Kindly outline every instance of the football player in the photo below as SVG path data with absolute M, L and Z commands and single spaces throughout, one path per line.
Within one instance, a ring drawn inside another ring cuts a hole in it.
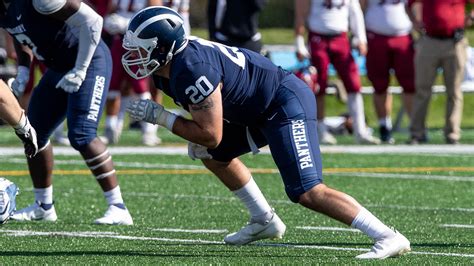
M 17 136 L 21 139 L 24 144 L 25 151 L 26 157 L 34 157 L 38 151 L 37 137 L 35 129 L 32 127 L 24 111 L 20 106 L 18 102 L 6 84 L 0 79 L 0 118 L 13 127 Z
M 161 89 L 178 104 L 190 112 L 191 120 L 170 112 L 160 105 L 148 100 L 136 100 L 126 109 L 134 118 L 163 126 L 179 136 L 189 141 L 188 151 L 191 158 L 198 159 L 223 182 L 225 186 L 235 194 L 247 208 L 251 216 L 248 224 L 239 231 L 225 236 L 224 241 L 229 244 L 242 245 L 261 239 L 282 237 L 286 229 L 285 225 L 266 200 L 253 178 L 249 170 L 239 159 L 240 155 L 250 152 L 258 153 L 258 148 L 268 144 L 275 162 L 281 174 L 288 197 L 294 202 L 359 229 L 374 240 L 375 244 L 370 252 L 358 256 L 358 258 L 385 258 L 399 255 L 410 251 L 410 243 L 402 234 L 389 228 L 349 195 L 330 188 L 323 184 L 322 164 L 317 131 L 316 106 L 313 93 L 305 83 L 292 74 L 276 66 L 263 56 L 246 49 L 231 47 L 201 39 L 192 39 L 185 36 L 182 18 L 173 10 L 163 7 L 150 7 L 138 12 L 131 20 L 122 45 L 128 50 L 123 56 L 122 62 L 127 72 L 136 79 L 152 76 L 157 87 Z
M 392 123 L 391 119 L 392 99 L 392 95 L 387 92 L 390 79 L 390 70 L 393 69 L 396 77 L 403 90 L 402 98 L 404 109 L 409 116 L 411 113 L 413 97 L 415 92 L 414 67 L 414 43 L 411 34 L 412 24 L 406 10 L 407 1 L 392 0 L 388 1 L 372 0 L 360 0 L 361 6 L 365 16 L 365 23 L 367 31 L 368 46 L 368 50 L 366 59 L 367 75 L 374 88 L 373 100 L 375 109 L 379 123 L 379 133 L 382 142 L 392 144 L 396 141 L 392 136 Z
M 28 110 L 28 116 L 32 125 L 37 131 L 39 151 L 36 156 L 27 160 L 34 187 L 35 201 L 32 205 L 16 212 L 11 218 L 17 220 L 33 220 L 56 221 L 57 217 L 54 206 L 52 181 L 53 153 L 49 138 L 53 130 L 67 117 L 68 137 L 73 148 L 79 151 L 104 192 L 108 207 L 103 217 L 94 221 L 98 224 L 120 224 L 131 225 L 133 221 L 123 201 L 111 156 L 106 147 L 97 136 L 96 132 L 108 89 L 112 70 L 110 52 L 101 39 L 102 18 L 87 5 L 78 0 L 25 0 L 7 1 L 0 1 L 0 26 L 7 30 L 14 38 L 18 56 L 19 72 L 11 87 L 16 95 L 21 95 L 28 79 L 28 72 L 31 59 L 30 52 L 39 60 L 45 64 L 48 70 L 44 74 L 32 94 Z
M 317 117 L 320 122 L 318 128 L 322 144 L 336 144 L 337 140 L 329 133 L 323 121 L 325 116 L 324 110 L 325 94 L 328 83 L 328 71 L 329 63 L 333 64 L 348 93 L 347 107 L 354 123 L 354 135 L 356 143 L 367 144 L 379 144 L 380 140 L 372 136 L 366 127 L 363 100 L 361 92 L 361 83 L 357 67 L 351 53 L 351 45 L 349 41 L 347 32 L 350 27 L 352 33 L 353 41 L 361 55 L 365 55 L 367 50 L 367 44 L 362 11 L 358 0 L 300 0 L 295 2 L 295 35 L 296 53 L 299 60 L 309 56 L 313 65 L 317 68 L 319 89 L 317 100 Z M 307 50 L 303 35 L 306 30 L 306 24 L 309 32 L 308 39 L 311 53 Z

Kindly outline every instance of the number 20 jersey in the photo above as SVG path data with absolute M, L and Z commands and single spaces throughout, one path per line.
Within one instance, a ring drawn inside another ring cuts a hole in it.
M 162 90 L 179 105 L 188 110 L 188 105 L 200 103 L 216 89 L 219 83 L 223 82 L 222 91 L 223 116 L 225 120 L 242 125 L 258 125 L 263 116 L 265 111 L 269 106 L 282 79 L 290 73 L 275 65 L 266 57 L 246 49 L 226 46 L 221 44 L 193 37 L 182 52 L 174 55 L 172 62 L 169 80 L 154 77 L 156 87 Z

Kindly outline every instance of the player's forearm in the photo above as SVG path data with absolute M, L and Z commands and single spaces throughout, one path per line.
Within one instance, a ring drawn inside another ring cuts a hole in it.
M 178 117 L 175 121 L 172 130 L 173 133 L 189 141 L 209 148 L 213 148 L 217 147 L 222 139 L 222 133 L 210 127 L 203 127 L 194 121 L 182 117 Z
M 1 116 L 0 118 L 10 125 L 13 126 L 17 125 L 22 115 L 23 111 L 19 105 L 16 99 L 7 86 L 3 81 L 0 81 L 0 112 Z

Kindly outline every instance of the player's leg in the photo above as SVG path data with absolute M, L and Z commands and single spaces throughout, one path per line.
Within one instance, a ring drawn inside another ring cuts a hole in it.
M 353 123 L 355 141 L 358 143 L 369 144 L 379 144 L 380 140 L 372 136 L 367 130 L 367 126 L 365 122 L 365 117 L 364 104 L 361 92 L 361 83 L 357 67 L 351 53 L 351 50 L 346 33 L 339 36 L 332 38 L 330 47 L 331 49 L 330 54 L 331 60 L 348 93 L 348 99 L 347 103 L 350 116 L 352 117 Z
M 100 224 L 114 224 L 131 225 L 133 222 L 128 210 L 125 206 L 118 183 L 116 173 L 111 156 L 106 146 L 97 136 L 97 129 L 104 106 L 111 73 L 110 60 L 107 48 L 102 42 L 97 48 L 86 77 L 79 91 L 73 94 L 68 95 L 67 121 L 69 130 L 68 135 L 72 147 L 80 152 L 90 170 L 100 185 L 104 193 L 108 208 L 104 216 L 96 220 L 95 223 Z
M 379 130 L 381 141 L 390 144 L 394 143 L 394 140 L 391 135 L 392 127 L 391 115 L 392 105 L 392 97 L 391 93 L 388 93 L 388 88 L 390 77 L 390 73 L 391 61 L 393 57 L 393 54 L 390 48 L 390 37 L 378 35 L 374 33 L 368 32 L 368 52 L 366 59 L 367 76 L 371 82 L 374 88 L 373 100 L 376 113 L 379 123 Z
M 52 71 L 47 71 L 37 86 L 33 91 L 28 110 L 28 116 L 32 125 L 36 129 L 39 151 L 35 157 L 27 159 L 29 171 L 32 179 L 35 198 L 35 202 L 27 208 L 21 209 L 15 212 L 11 219 L 25 221 L 34 220 L 55 221 L 57 218 L 53 203 L 53 196 L 52 173 L 54 160 L 53 159 L 53 151 L 49 139 L 53 131 L 64 119 L 66 113 L 67 103 L 67 94 L 62 90 L 55 89 L 56 84 L 62 77 L 63 73 L 59 73 Z
M 221 181 L 245 206 L 249 212 L 250 216 L 249 223 L 240 230 L 225 236 L 224 241 L 229 244 L 243 245 L 256 240 L 270 238 L 281 238 L 286 230 L 286 226 L 270 206 L 254 180 L 249 170 L 237 157 L 251 150 L 249 142 L 255 143 L 255 147 L 260 147 L 266 144 L 262 135 L 253 129 L 249 130 L 247 136 L 247 129 L 241 126 L 225 123 L 224 126 L 223 139 L 220 144 L 216 149 L 208 149 L 209 154 L 212 155 L 213 159 L 203 159 L 204 165 L 216 175 Z M 252 136 L 250 140 L 247 137 Z
M 161 143 L 161 139 L 159 139 L 157 135 L 158 125 L 156 125 L 142 121 L 141 120 L 140 124 L 142 136 L 142 143 L 147 146 L 155 146 Z M 129 80 L 136 95 L 140 99 L 146 100 L 152 98 L 150 91 L 150 79 L 148 78 L 137 80 L 126 74 Z
M 123 77 L 128 76 L 125 72 L 121 64 L 121 56 L 123 53 L 123 49 L 121 46 L 121 39 L 117 34 L 112 42 L 111 52 L 113 65 L 113 71 L 110 83 L 110 88 L 107 95 L 106 106 L 106 110 L 105 131 L 104 133 L 106 141 L 110 144 L 114 144 L 118 143 L 121 134 L 122 128 L 120 124 L 119 118 L 119 114 L 121 103 L 121 88 L 123 85 L 124 81 Z
M 311 54 L 311 61 L 313 66 L 317 69 L 318 77 L 317 81 L 320 89 L 316 96 L 317 106 L 317 114 L 318 120 L 322 122 L 318 124 L 318 128 L 320 139 L 322 144 L 327 144 L 332 145 L 337 144 L 337 140 L 329 131 L 324 121 L 325 115 L 325 97 L 326 91 L 328 84 L 328 69 L 330 61 L 329 56 L 327 52 L 328 48 L 328 42 L 325 38 L 314 33 L 310 33 L 308 39 L 309 37 L 309 42 Z
M 277 114 L 272 121 L 267 121 L 263 129 L 265 135 L 267 139 L 274 159 L 279 169 L 285 184 L 286 193 L 293 202 L 297 202 L 308 208 L 321 213 L 360 230 L 369 236 L 377 243 L 371 252 L 360 256 L 360 258 L 383 258 L 387 256 L 394 256 L 400 253 L 409 251 L 409 243 L 404 236 L 392 230 L 385 225 L 372 214 L 361 206 L 355 199 L 344 193 L 330 188 L 323 184 L 321 157 L 317 135 L 317 121 L 313 114 L 316 108 L 313 101 L 309 100 L 311 91 L 305 89 L 300 80 L 291 81 L 292 77 L 287 83 L 283 82 L 283 88 L 276 92 L 278 96 L 289 100 L 277 110 Z

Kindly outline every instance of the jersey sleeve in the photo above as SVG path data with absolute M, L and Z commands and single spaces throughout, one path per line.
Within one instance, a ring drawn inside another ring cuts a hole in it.
M 208 97 L 218 86 L 222 79 L 222 74 L 211 65 L 207 63 L 202 62 L 186 66 L 177 76 L 176 81 L 177 95 L 181 104 L 198 104 Z

